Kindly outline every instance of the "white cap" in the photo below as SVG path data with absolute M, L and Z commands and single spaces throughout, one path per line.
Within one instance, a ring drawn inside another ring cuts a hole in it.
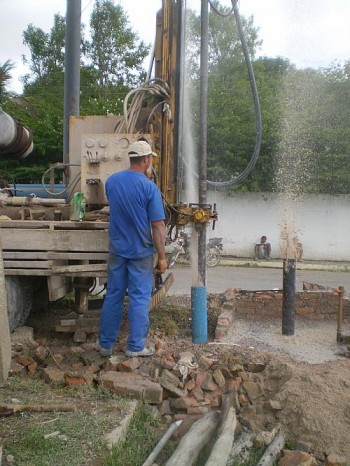
M 129 157 L 137 157 L 146 156 L 151 154 L 151 155 L 156 157 L 157 155 L 154 151 L 153 153 L 151 146 L 145 141 L 136 141 L 130 145 L 128 149 L 128 153 Z

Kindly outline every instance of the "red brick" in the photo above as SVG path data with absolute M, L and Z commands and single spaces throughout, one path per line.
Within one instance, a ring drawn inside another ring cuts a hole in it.
M 117 365 L 117 369 L 121 372 L 132 372 L 141 366 L 142 362 L 139 357 L 135 357 L 133 358 L 129 358 L 122 361 Z
M 108 371 L 100 376 L 99 383 L 113 393 L 121 395 L 132 395 L 136 398 L 151 404 L 160 404 L 163 400 L 163 390 L 160 384 L 151 381 L 138 374 Z

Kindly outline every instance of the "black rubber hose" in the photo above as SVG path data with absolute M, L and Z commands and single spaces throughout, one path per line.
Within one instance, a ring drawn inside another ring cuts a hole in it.
M 259 99 L 256 82 L 252 65 L 249 54 L 248 48 L 243 29 L 237 5 L 237 0 L 232 0 L 232 9 L 234 13 L 244 56 L 248 72 L 249 79 L 253 96 L 254 105 L 256 117 L 256 141 L 253 154 L 246 168 L 235 178 L 225 182 L 218 182 L 207 180 L 208 187 L 223 188 L 238 184 L 250 174 L 256 164 L 260 151 L 262 139 L 262 124 L 261 111 Z M 213 9 L 219 14 L 220 14 L 213 4 L 208 0 Z

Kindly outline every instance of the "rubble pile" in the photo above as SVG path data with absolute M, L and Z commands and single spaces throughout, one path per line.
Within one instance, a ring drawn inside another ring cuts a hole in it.
M 266 368 L 269 361 L 260 355 L 255 357 L 236 353 L 233 347 L 224 351 L 222 346 L 213 344 L 200 347 L 187 344 L 187 348 L 181 348 L 181 344 L 169 346 L 162 339 L 154 338 L 156 353 L 152 358 L 127 358 L 118 345 L 109 359 L 101 357 L 94 342 L 73 346 L 60 347 L 59 351 L 53 352 L 45 339 L 35 341 L 30 334 L 33 329 L 22 327 L 22 340 L 25 333 L 24 344 L 18 340 L 13 342 L 13 358 L 10 373 L 25 377 L 36 377 L 53 386 L 101 386 L 115 394 L 131 396 L 136 399 L 155 406 L 157 414 L 168 424 L 178 420 L 183 421 L 174 434 L 181 438 L 193 424 L 209 412 L 221 410 L 224 397 L 228 396 L 237 416 L 236 434 L 252 432 L 255 444 L 268 445 L 272 441 L 277 428 L 281 423 L 282 404 L 278 397 L 278 389 L 272 390 L 266 379 Z M 312 445 L 300 437 L 296 440 L 297 452 L 286 452 L 278 464 L 282 466 L 297 464 L 346 466 L 346 459 L 333 453 L 312 452 L 316 457 L 311 456 Z M 301 455 L 302 460 L 295 462 L 295 455 Z

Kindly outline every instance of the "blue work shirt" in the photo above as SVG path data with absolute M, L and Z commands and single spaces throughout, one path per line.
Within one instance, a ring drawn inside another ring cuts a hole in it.
M 128 169 L 120 172 L 115 173 L 107 178 L 105 186 L 106 194 L 109 203 L 110 215 L 109 235 L 110 239 L 110 250 L 113 254 L 121 256 L 128 259 L 140 259 L 149 256 L 155 252 L 151 231 L 151 221 L 165 220 L 164 210 L 160 190 L 146 175 Z

